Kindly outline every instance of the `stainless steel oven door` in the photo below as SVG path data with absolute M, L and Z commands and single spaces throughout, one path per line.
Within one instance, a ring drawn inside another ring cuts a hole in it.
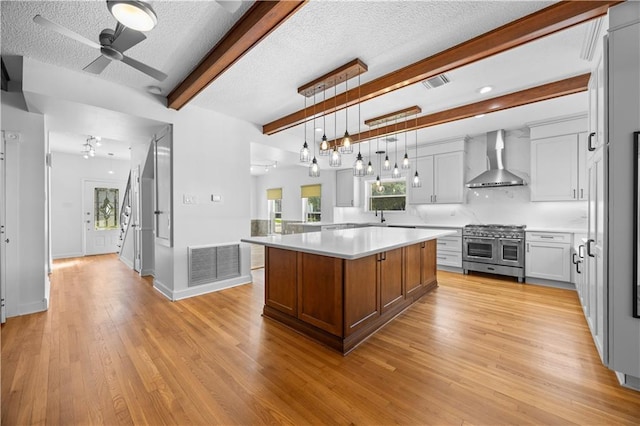
M 463 246 L 463 260 L 466 261 L 495 264 L 498 262 L 497 239 L 492 237 L 474 237 L 468 236 L 463 238 L 464 243 Z
M 524 243 L 522 239 L 516 239 L 500 238 L 498 242 L 498 264 L 507 266 L 524 267 Z

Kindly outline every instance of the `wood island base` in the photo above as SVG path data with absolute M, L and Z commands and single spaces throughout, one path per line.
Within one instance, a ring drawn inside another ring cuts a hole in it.
M 390 321 L 424 295 L 437 287 L 436 266 L 436 240 L 431 240 L 355 259 L 345 259 L 266 246 L 265 257 L 265 305 L 263 311 L 264 316 L 277 321 L 307 336 L 344 354 L 348 353 L 369 336 Z

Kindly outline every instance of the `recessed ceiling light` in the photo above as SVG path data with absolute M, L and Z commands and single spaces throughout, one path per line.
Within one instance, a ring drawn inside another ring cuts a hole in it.
M 478 92 L 481 94 L 485 94 L 493 90 L 493 87 L 491 86 L 485 86 L 478 89 Z
M 322 128 L 318 127 L 314 129 L 316 130 L 314 131 L 318 132 L 322 132 L 323 130 Z
M 474 118 L 481 118 L 485 116 L 485 114 L 479 114 L 474 116 L 476 117 Z

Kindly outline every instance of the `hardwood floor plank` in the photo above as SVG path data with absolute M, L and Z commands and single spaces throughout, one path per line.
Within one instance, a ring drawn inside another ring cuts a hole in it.
M 439 272 L 439 286 L 345 357 L 261 315 L 264 299 L 263 270 L 253 270 L 254 283 L 172 303 L 153 289 L 150 279 L 142 279 L 111 255 L 56 261 L 51 286 L 51 305 L 48 312 L 10 319 L 2 327 L 1 424 L 267 424 L 537 424 L 599 424 L 634 425 L 640 423 L 640 393 L 620 387 L 613 373 L 602 366 L 574 291 L 520 284 L 507 279 Z

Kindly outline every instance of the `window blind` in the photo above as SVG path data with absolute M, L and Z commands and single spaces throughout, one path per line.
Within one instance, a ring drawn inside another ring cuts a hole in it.
M 267 200 L 278 200 L 282 199 L 282 188 L 274 188 L 270 189 L 267 189 Z
M 312 185 L 307 185 L 301 186 L 301 198 L 320 197 L 321 195 L 321 185 L 319 184 L 316 184 Z

